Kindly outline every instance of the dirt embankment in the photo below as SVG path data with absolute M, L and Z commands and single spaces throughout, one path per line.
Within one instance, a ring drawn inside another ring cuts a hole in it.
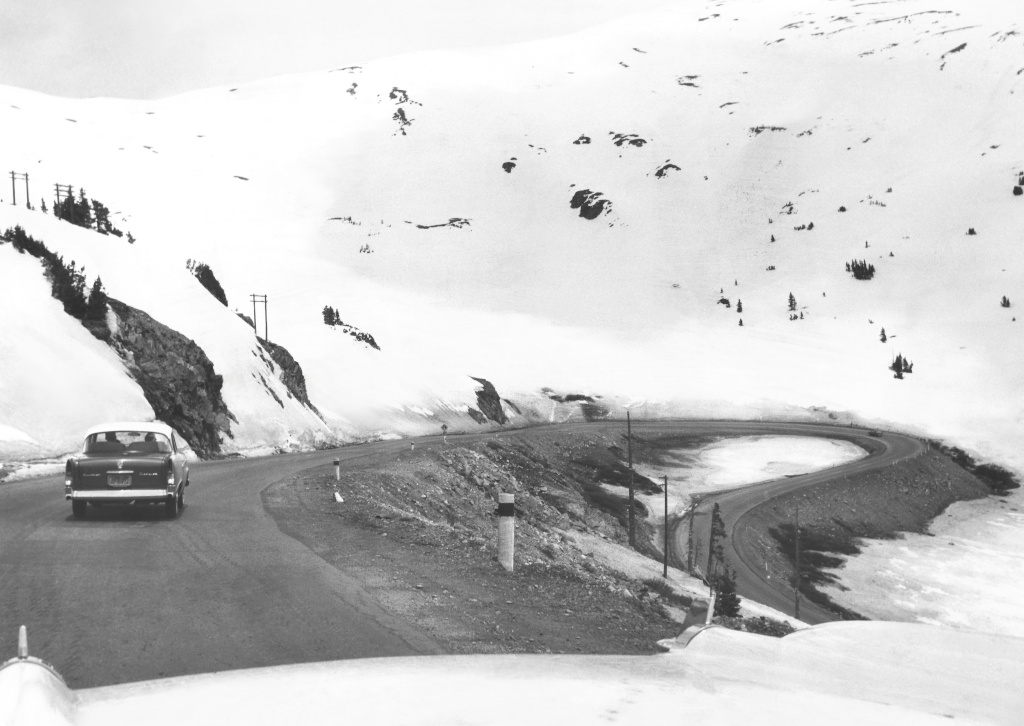
M 541 430 L 517 432 L 466 445 L 451 436 L 447 445 L 418 446 L 384 462 L 370 457 L 346 468 L 342 481 L 336 484 L 333 469 L 280 483 L 265 491 L 265 503 L 283 531 L 301 541 L 331 563 L 356 577 L 383 606 L 416 624 L 453 653 L 505 652 L 652 653 L 658 639 L 677 636 L 681 627 L 665 607 L 680 608 L 690 603 L 686 598 L 656 593 L 657 583 L 646 584 L 612 571 L 586 554 L 562 533 L 579 531 L 627 546 L 626 490 L 616 486 L 628 481 L 628 471 L 621 458 L 621 436 L 601 433 L 552 434 Z M 507 574 L 497 562 L 497 493 L 514 493 L 517 511 L 515 572 Z M 638 542 L 649 542 L 650 532 L 638 508 Z M 637 489 L 657 491 L 655 483 L 636 476 Z M 345 503 L 334 501 L 336 489 Z
M 928 524 L 954 502 L 985 497 L 995 493 L 986 482 L 956 463 L 945 453 L 933 445 L 921 456 L 900 462 L 891 467 L 838 479 L 816 487 L 778 497 L 752 510 L 737 523 L 736 536 L 744 539 L 750 550 L 764 557 L 770 575 L 792 583 L 795 574 L 796 540 L 795 519 L 799 510 L 801 592 L 809 599 L 846 618 L 859 618 L 859 614 L 839 607 L 815 589 L 817 585 L 835 583 L 836 577 L 825 569 L 839 567 L 843 560 L 836 555 L 853 555 L 859 552 L 861 538 L 888 539 L 900 537 L 902 532 L 927 533 Z

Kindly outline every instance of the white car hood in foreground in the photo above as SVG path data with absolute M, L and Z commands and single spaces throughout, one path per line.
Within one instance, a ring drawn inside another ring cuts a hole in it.
M 243 723 L 249 726 L 268 724 L 376 724 L 384 726 L 432 724 L 520 725 L 701 723 L 728 724 L 948 724 L 951 717 L 958 723 L 1018 723 L 1024 708 L 1019 684 L 1024 673 L 1024 639 L 896 623 L 859 622 L 825 624 L 777 639 L 712 627 L 672 642 L 669 654 L 650 656 L 564 656 L 556 655 L 434 656 L 354 660 L 234 671 L 73 691 L 35 659 L 16 661 L 0 670 L 0 724 L 61 724 L 118 726 Z

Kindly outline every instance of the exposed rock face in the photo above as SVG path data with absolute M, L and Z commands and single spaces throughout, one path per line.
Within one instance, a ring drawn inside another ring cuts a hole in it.
M 501 400 L 494 386 L 488 380 L 481 378 L 474 377 L 472 378 L 481 384 L 482 388 L 476 392 L 478 404 L 483 415 L 488 419 L 500 424 L 505 424 L 508 420 L 503 410 Z
M 205 458 L 219 453 L 221 433 L 231 436 L 230 421 L 238 422 L 228 409 L 221 396 L 222 377 L 215 373 L 213 364 L 199 346 L 187 337 L 158 322 L 144 312 L 110 298 L 107 303 L 116 319 L 110 343 L 124 361 L 129 372 L 142 388 L 145 398 L 153 408 L 157 418 L 171 426 L 185 438 L 199 456 Z
M 287 349 L 280 345 L 258 338 L 259 341 L 271 356 L 273 360 L 280 368 L 280 378 L 291 394 L 319 416 L 320 414 L 316 407 L 312 404 L 308 397 L 304 376 L 301 366 L 293 357 Z
M 588 189 L 583 189 L 575 192 L 570 202 L 571 209 L 579 209 L 579 216 L 589 220 L 595 219 L 602 214 L 610 210 L 611 206 L 611 201 L 601 197 L 602 193 L 598 192 L 594 192 Z

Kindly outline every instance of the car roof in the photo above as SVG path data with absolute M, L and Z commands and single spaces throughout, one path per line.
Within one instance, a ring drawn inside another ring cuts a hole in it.
M 132 431 L 160 433 L 170 438 L 172 431 L 171 427 L 161 422 L 109 422 L 91 427 L 85 433 L 86 437 L 99 433 L 111 431 Z

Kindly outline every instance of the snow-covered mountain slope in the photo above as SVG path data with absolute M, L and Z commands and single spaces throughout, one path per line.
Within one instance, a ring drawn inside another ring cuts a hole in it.
M 1024 268 L 1019 237 L 1024 198 L 1011 193 L 1024 169 L 1024 142 L 1018 127 L 1024 96 L 1024 35 L 1012 4 L 914 0 L 880 3 L 737 0 L 705 4 L 681 2 L 564 38 L 500 48 L 429 53 L 145 102 L 59 99 L 10 88 L 0 89 L 0 158 L 7 168 L 30 173 L 34 205 L 58 183 L 81 187 L 115 211 L 114 223 L 137 237 L 137 244 L 76 229 L 24 207 L 0 206 L 0 228 L 17 224 L 103 279 L 109 293 L 196 340 L 225 378 L 225 400 L 241 423 L 234 448 L 243 450 L 299 438 L 436 431 L 441 421 L 476 427 L 462 412 L 476 405 L 474 376 L 486 378 L 527 417 L 570 414 L 541 391 L 599 395 L 608 407 L 645 404 L 648 415 L 812 415 L 825 409 L 940 436 L 1020 470 L 1022 321 L 1013 320 L 1024 301 Z M 331 428 L 299 405 L 284 409 L 257 389 L 252 330 L 205 292 L 185 270 L 186 258 L 209 263 L 226 290 L 231 308 L 251 314 L 250 294 L 267 294 L 270 339 L 287 347 L 304 368 L 310 397 Z M 56 430 L 11 415 L 4 398 L 0 425 L 57 449 L 78 423 Z M 379 352 L 323 322 L 324 305 L 377 341 Z M 17 388 L 33 352 L 5 350 L 3 377 Z M 857 258 L 876 266 L 874 280 L 855 280 L 844 266 Z M 897 381 L 887 367 L 898 352 L 914 362 L 914 372 Z M 14 289 L 33 307 L 48 305 L 39 282 Z M 53 350 L 65 378 L 78 370 L 74 355 Z

